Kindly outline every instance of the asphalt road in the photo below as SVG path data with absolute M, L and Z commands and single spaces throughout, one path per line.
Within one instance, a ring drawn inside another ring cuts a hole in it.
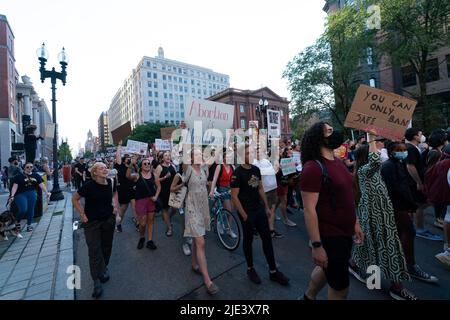
M 184 255 L 181 248 L 182 242 L 178 216 L 173 216 L 174 234 L 171 238 L 164 236 L 165 228 L 160 216 L 156 220 L 154 240 L 159 249 L 152 251 L 146 249 L 136 250 L 138 235 L 131 221 L 131 212 L 128 211 L 123 226 L 123 233 L 114 233 L 113 251 L 109 267 L 111 279 L 104 287 L 103 299 L 137 300 L 152 299 L 188 299 L 192 300 L 227 299 L 295 300 L 302 295 L 308 283 L 310 274 L 313 267 L 302 211 L 295 211 L 290 217 L 299 227 L 291 228 L 285 227 L 280 221 L 276 221 L 276 229 L 285 234 L 284 238 L 274 240 L 274 251 L 279 268 L 291 279 L 289 287 L 283 287 L 269 280 L 268 268 L 263 255 L 260 239 L 254 240 L 255 267 L 263 281 L 261 285 L 255 285 L 247 279 L 245 261 L 241 247 L 232 253 L 221 247 L 215 234 L 211 232 L 206 237 L 206 252 L 209 270 L 214 282 L 219 286 L 220 292 L 212 298 L 207 294 L 201 276 L 194 274 L 191 270 L 191 258 Z M 416 238 L 416 255 L 418 264 L 426 271 L 438 277 L 440 281 L 435 285 L 414 280 L 404 284 L 411 290 L 421 299 L 450 299 L 450 270 L 447 269 L 433 256 L 442 251 L 443 243 Z M 82 229 L 75 231 L 74 245 L 76 264 L 81 267 L 82 276 L 81 289 L 76 292 L 76 299 L 91 299 L 92 287 L 89 271 L 87 249 Z M 388 292 L 389 282 L 383 281 L 381 290 L 368 290 L 365 285 L 351 277 L 349 300 L 368 300 L 391 299 Z M 317 298 L 326 300 L 326 289 Z M 433 220 L 430 212 L 426 215 L 428 224 Z M 442 230 L 429 226 L 432 231 L 442 234 Z M 76 220 L 78 215 L 74 214 Z

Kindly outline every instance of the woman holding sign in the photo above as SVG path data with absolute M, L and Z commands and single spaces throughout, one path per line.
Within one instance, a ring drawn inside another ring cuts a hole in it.
M 287 201 L 288 189 L 289 175 L 284 175 L 281 168 L 277 173 L 276 177 L 277 177 L 278 188 L 277 189 L 278 200 L 277 207 L 280 207 L 282 214 L 283 218 L 283 222 L 286 226 L 293 227 L 298 226 L 292 221 L 288 218 L 287 209 Z M 290 158 L 288 152 L 288 148 L 284 148 L 282 153 L 280 157 L 281 159 L 285 159 Z

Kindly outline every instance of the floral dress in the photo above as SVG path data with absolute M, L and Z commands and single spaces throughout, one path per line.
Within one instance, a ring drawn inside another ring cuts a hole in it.
M 364 242 L 359 245 L 354 245 L 352 253 L 353 260 L 361 271 L 365 271 L 371 265 L 375 265 L 379 266 L 384 277 L 391 281 L 397 282 L 410 279 L 407 271 L 407 267 L 401 243 L 399 239 L 395 221 L 393 205 L 389 197 L 387 188 L 381 176 L 380 169 L 381 163 L 380 154 L 371 152 L 369 155 L 369 162 L 358 169 L 358 178 L 361 194 L 361 198 L 358 207 L 357 213 L 364 236 Z
M 185 213 L 185 228 L 184 237 L 200 237 L 205 235 L 206 231 L 210 231 L 210 216 L 208 203 L 207 180 L 208 175 L 205 167 L 202 167 L 199 175 L 189 166 L 186 171 L 184 179 L 182 179 L 188 183 L 188 189 L 186 198 Z

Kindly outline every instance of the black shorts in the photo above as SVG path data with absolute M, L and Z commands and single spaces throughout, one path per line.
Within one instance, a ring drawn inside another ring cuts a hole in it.
M 416 187 L 414 187 L 416 186 L 412 187 L 412 191 L 413 197 L 415 201 L 418 206 L 421 206 L 427 203 L 427 199 L 425 195 L 422 191 L 418 191 Z
M 328 284 L 331 288 L 337 291 L 341 291 L 349 287 L 349 261 L 351 257 L 351 253 L 353 242 L 352 237 L 322 237 L 321 241 L 328 257 L 328 265 L 326 269 L 324 269 Z
M 124 205 L 124 204 L 128 204 L 132 201 L 131 200 L 135 199 L 135 190 L 132 188 L 124 188 L 119 186 L 117 192 L 118 190 L 118 196 L 119 204 Z

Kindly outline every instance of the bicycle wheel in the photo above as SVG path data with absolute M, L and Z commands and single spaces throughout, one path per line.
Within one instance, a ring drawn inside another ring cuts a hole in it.
M 230 251 L 234 251 L 239 245 L 241 236 L 239 227 L 238 222 L 234 215 L 226 209 L 223 209 L 218 212 L 216 216 L 216 220 L 217 234 L 220 242 L 226 249 Z

